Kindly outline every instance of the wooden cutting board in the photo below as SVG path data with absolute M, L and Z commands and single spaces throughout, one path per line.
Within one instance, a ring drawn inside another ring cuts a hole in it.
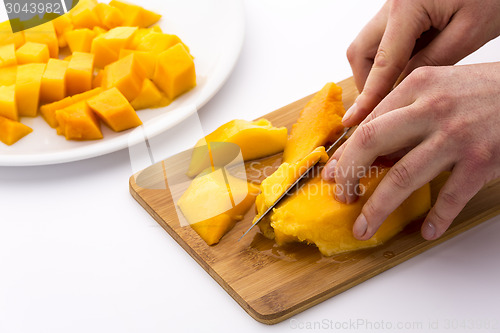
M 187 152 L 161 162 L 135 175 L 130 178 L 130 193 L 173 238 L 255 319 L 266 324 L 277 323 L 354 286 L 500 213 L 500 181 L 490 183 L 477 195 L 473 198 L 444 235 L 436 241 L 425 241 L 420 235 L 420 221 L 413 222 L 399 234 L 384 245 L 375 248 L 329 257 L 323 257 L 315 247 L 299 244 L 280 248 L 274 242 L 263 237 L 257 226 L 240 241 L 238 239 L 250 225 L 255 214 L 253 207 L 239 223 L 214 246 L 209 246 L 188 226 L 180 226 L 171 194 L 180 190 L 173 186 L 169 188 L 165 174 L 168 169 L 175 172 L 178 161 L 186 162 L 191 154 Z M 300 111 L 312 95 L 263 116 L 277 126 L 290 127 L 296 120 Z M 346 109 L 352 104 L 357 94 L 353 79 L 349 78 L 339 83 L 343 90 L 343 98 Z M 281 157 L 277 155 L 254 163 L 252 168 L 267 168 L 267 174 L 279 165 Z M 433 203 L 444 179 L 438 178 L 431 182 Z M 248 171 L 248 177 L 253 178 L 252 173 Z

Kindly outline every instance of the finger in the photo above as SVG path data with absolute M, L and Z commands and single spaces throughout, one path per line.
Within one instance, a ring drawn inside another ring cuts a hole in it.
M 332 182 L 335 181 L 335 170 L 337 163 L 338 159 L 341 155 L 341 153 L 343 150 L 347 142 L 347 139 L 334 153 L 327 162 L 323 168 L 321 172 L 321 175 L 322 179 L 328 182 Z
M 386 27 L 389 8 L 389 2 L 386 2 L 379 12 L 373 17 L 361 31 L 353 42 L 349 47 L 347 51 L 347 55 L 358 91 L 362 91 L 368 75 L 372 66 L 378 48 Z
M 430 28 L 431 24 L 430 19 L 423 8 L 415 6 L 412 2 L 392 1 L 387 26 L 374 60 L 373 66 L 369 74 L 362 92 L 358 97 L 356 101 L 346 113 L 343 119 L 344 126 L 348 127 L 360 123 L 390 91 L 396 81 L 406 66 L 411 56 L 411 52 L 415 45 L 415 42 L 422 33 Z
M 363 207 L 362 212 L 356 220 L 353 226 L 353 233 L 356 238 L 362 240 L 366 240 L 372 237 L 389 215 L 407 199 L 413 192 L 432 180 L 443 170 L 449 167 L 453 162 L 452 156 L 448 154 L 443 154 L 442 150 L 436 149 L 436 141 L 432 139 L 428 139 L 423 142 L 412 150 L 393 166 L 392 166 Z
M 421 232 L 423 237 L 428 240 L 433 240 L 438 238 L 446 231 L 453 221 L 471 198 L 481 189 L 484 184 L 481 180 L 482 170 L 478 170 L 462 162 L 458 164 L 454 167 L 450 176 L 440 191 L 435 204 L 430 211 L 422 225 Z
M 429 134 L 428 117 L 420 110 L 418 105 L 410 105 L 383 115 L 357 128 L 351 137 L 342 154 L 338 160 L 335 170 L 335 182 L 340 185 L 339 189 L 345 189 L 344 193 L 340 193 L 337 198 L 339 201 L 349 203 L 355 200 L 354 190 L 358 182 L 361 171 L 366 170 L 374 162 L 377 157 L 386 155 L 407 147 L 413 147 L 422 141 L 424 137 Z

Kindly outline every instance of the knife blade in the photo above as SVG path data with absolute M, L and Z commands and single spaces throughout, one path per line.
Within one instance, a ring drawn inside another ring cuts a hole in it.
M 291 186 L 287 188 L 285 192 L 260 216 L 249 228 L 238 240 L 240 240 L 247 234 L 271 211 L 279 204 L 282 199 L 290 194 L 295 188 L 299 189 L 305 182 L 302 180 L 306 180 L 308 176 L 312 169 L 316 166 L 319 161 L 319 159 L 311 165 Z M 326 152 L 331 157 L 330 153 L 333 153 L 342 141 L 348 134 L 352 128 L 352 127 L 344 129 L 344 131 L 334 143 L 330 145 Z

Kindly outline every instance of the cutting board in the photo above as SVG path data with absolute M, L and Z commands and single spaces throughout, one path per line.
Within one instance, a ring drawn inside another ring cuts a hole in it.
M 420 235 L 421 220 L 412 222 L 399 234 L 385 244 L 378 247 L 330 257 L 323 257 L 315 247 L 302 244 L 279 247 L 271 240 L 265 238 L 256 227 L 239 242 L 238 239 L 250 225 L 255 213 L 253 207 L 245 216 L 216 246 L 208 246 L 194 230 L 179 221 L 173 200 L 179 190 L 173 186 L 169 189 L 166 172 L 174 172 L 179 161 L 187 162 L 191 154 L 186 152 L 155 165 L 130 177 L 130 193 L 171 236 L 220 284 L 249 315 L 261 322 L 268 324 L 277 323 L 344 291 L 460 233 L 500 213 L 500 181 L 488 184 L 468 204 L 449 229 L 439 240 L 425 241 Z M 300 111 L 312 95 L 263 116 L 277 126 L 290 127 L 296 120 Z M 357 94 L 353 79 L 349 78 L 339 83 L 343 90 L 343 98 L 346 109 L 352 104 Z M 280 164 L 281 156 L 277 155 L 253 163 L 251 168 L 266 169 L 266 175 Z M 433 203 L 445 179 L 443 175 L 431 183 Z M 252 178 L 255 173 L 247 172 L 248 177 Z

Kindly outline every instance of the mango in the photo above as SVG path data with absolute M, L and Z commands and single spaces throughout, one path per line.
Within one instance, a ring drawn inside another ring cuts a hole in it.
M 15 84 L 16 80 L 17 72 L 17 66 L 8 66 L 10 67 L 6 67 L 0 68 L 0 86 L 5 85 L 10 85 Z
M 287 140 L 287 129 L 283 127 L 278 128 L 273 126 L 267 119 L 260 119 L 256 121 L 233 120 L 221 126 L 214 131 L 198 141 L 194 147 L 190 165 L 187 174 L 189 177 L 193 177 L 210 165 L 211 161 L 218 161 L 216 165 L 219 166 L 224 165 L 229 162 L 234 158 L 231 153 L 226 150 L 223 145 L 210 145 L 211 143 L 228 142 L 236 144 L 241 150 L 242 156 L 245 161 L 261 158 L 281 152 L 284 148 Z M 208 149 L 202 149 L 208 144 Z M 208 155 L 211 154 L 212 158 Z
M 153 52 L 160 53 L 179 43 L 183 44 L 182 43 L 181 39 L 175 35 L 161 33 L 153 31 L 151 31 L 142 38 L 136 47 L 137 50 L 142 51 L 148 51 Z M 185 49 L 189 52 L 187 48 Z
M 303 158 L 317 147 L 325 145 L 331 142 L 332 144 L 344 129 L 341 121 L 345 112 L 342 100 L 342 89 L 333 83 L 327 83 L 307 104 L 301 112 L 297 123 L 293 125 L 290 135 L 283 154 L 283 161 L 291 163 L 301 160 Z
M 141 90 L 136 98 L 130 103 L 135 110 L 137 110 L 156 107 L 168 105 L 168 103 L 161 93 L 152 81 L 146 78 L 143 82 Z
M 30 42 L 26 42 L 25 44 L 16 50 L 16 56 L 18 64 L 41 63 L 47 63 L 50 56 L 48 46 L 45 44 Z
M 15 85 L 11 85 L 9 86 L 0 86 L 0 116 L 16 121 L 18 120 L 18 116 L 17 107 L 15 96 Z
M 117 132 L 136 127 L 142 124 L 142 123 L 137 114 L 128 101 L 120 92 L 116 87 L 102 92 L 96 96 L 92 97 L 87 100 L 87 104 L 104 123 L 110 127 L 113 131 Z
M 82 52 L 89 53 L 91 50 L 91 45 L 93 40 L 96 35 L 94 31 L 87 28 L 77 29 L 68 31 L 64 33 L 64 37 L 72 53 L 77 52 Z
M 58 41 L 58 44 L 59 48 L 63 48 L 67 46 L 67 42 L 65 38 L 64 39 L 64 34 L 68 31 L 74 30 L 73 29 L 73 24 L 71 18 L 69 14 L 63 14 L 65 15 L 61 15 L 56 18 L 52 20 Z
M 52 102 L 56 101 L 61 100 L 66 97 L 66 74 L 69 62 L 62 60 L 50 58 L 48 62 L 44 73 L 42 77 L 40 99 L 44 102 Z
M 119 55 L 120 59 L 125 57 L 132 53 L 136 55 L 137 60 L 139 64 L 143 69 L 146 75 L 146 77 L 151 79 L 153 77 L 156 66 L 158 55 L 159 54 L 154 52 L 148 51 L 141 51 L 126 49 L 121 49 Z
M 5 67 L 14 66 L 12 65 L 17 65 L 16 53 L 15 48 L 15 46 L 12 42 L 11 44 L 1 45 L 0 48 L 0 68 Z
M 48 22 L 28 29 L 24 30 L 24 35 L 26 42 L 31 42 L 43 44 L 47 45 L 49 51 L 50 57 L 54 58 L 58 58 L 59 52 L 59 43 L 52 20 Z
M 101 23 L 97 15 L 93 10 L 97 4 L 97 0 L 79 0 L 78 4 L 68 13 L 70 13 L 72 22 L 75 28 L 86 28 L 91 29 L 95 26 L 99 26 Z
M 28 134 L 32 132 L 31 128 L 19 122 L 0 116 L 0 140 L 7 145 L 11 145 L 13 144 Z
M 42 77 L 45 70 L 46 64 L 35 63 L 31 64 L 18 65 L 17 72 L 15 88 L 16 99 L 19 116 L 28 116 L 33 117 L 37 115 L 38 105 L 39 103 L 40 89 Z
M 57 110 L 55 114 L 58 124 L 57 133 L 65 136 L 67 140 L 87 140 L 100 139 L 103 137 L 98 120 L 85 101 L 81 101 L 60 110 Z
M 119 59 L 120 50 L 129 46 L 138 27 L 116 27 L 97 37 L 92 42 L 91 49 L 91 53 L 95 54 L 96 64 L 97 68 L 102 68 L 111 63 Z
M 104 70 L 99 70 L 95 76 L 94 77 L 92 83 L 92 87 L 94 88 L 101 87 L 102 83 L 102 81 L 104 74 Z
M 90 53 L 74 52 L 69 63 L 66 73 L 66 89 L 68 95 L 72 95 L 84 92 L 92 89 L 92 82 L 94 66 L 94 55 Z
M 108 29 L 111 29 L 122 25 L 124 20 L 124 16 L 121 11 L 117 8 L 104 3 L 98 3 L 93 9 L 102 25 L 103 26 Z
M 170 99 L 174 99 L 178 96 L 196 86 L 196 79 L 195 66 L 192 57 L 180 43 L 159 54 L 153 78 L 153 80 L 158 87 L 163 90 Z
M 224 169 L 217 169 L 212 172 L 212 168 L 208 168 L 195 178 L 179 199 L 177 204 L 190 225 L 208 245 L 213 245 L 219 242 L 223 235 L 226 233 L 234 226 L 235 222 L 241 220 L 245 214 L 251 207 L 259 190 L 257 186 L 242 179 L 235 177 Z
M 145 9 L 139 6 L 127 3 L 123 1 L 113 0 L 109 4 L 114 7 L 118 8 L 123 14 L 124 19 L 123 24 L 125 26 L 135 26 L 144 28 L 149 26 L 157 22 L 161 17 L 161 15 Z
M 56 111 L 62 109 L 66 108 L 72 105 L 81 101 L 85 101 L 89 98 L 94 96 L 102 92 L 102 88 L 99 87 L 95 89 L 71 96 L 69 96 L 61 100 L 48 104 L 46 104 L 40 107 L 40 113 L 47 123 L 53 128 L 58 127 L 58 122 L 56 118 Z
M 13 34 L 12 29 L 9 21 L 5 21 L 0 23 L 0 45 L 14 44 L 16 49 L 22 45 L 23 45 L 25 41 L 24 32 L 22 31 L 14 33 Z
M 135 54 L 131 54 L 105 67 L 102 82 L 102 88 L 107 89 L 114 87 L 118 88 L 122 94 L 126 97 L 129 102 L 136 98 L 141 90 L 142 84 L 146 76 L 143 69 L 140 65 Z

